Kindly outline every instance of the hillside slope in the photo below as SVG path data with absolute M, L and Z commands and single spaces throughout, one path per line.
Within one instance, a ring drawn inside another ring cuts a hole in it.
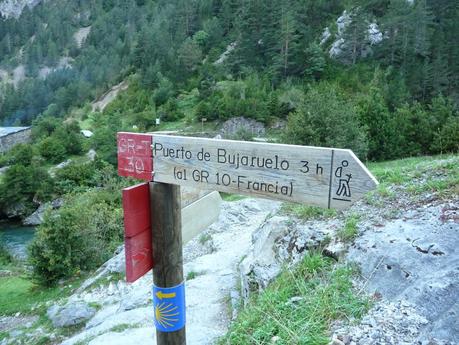
M 381 183 L 379 188 L 347 211 L 337 214 L 299 205 L 283 205 L 279 212 L 279 203 L 250 199 L 226 202 L 219 220 L 184 248 L 185 269 L 187 277 L 188 336 L 190 344 L 213 344 L 229 329 L 221 344 L 256 344 L 276 341 L 282 344 L 327 344 L 332 337 L 335 345 L 384 343 L 388 345 L 417 344 L 455 345 L 459 336 L 457 308 L 459 254 L 457 250 L 459 225 L 459 160 L 457 156 L 427 157 L 373 164 L 369 167 Z M 22 341 L 31 342 L 74 344 L 133 344 L 154 339 L 151 310 L 151 278 L 149 274 L 133 285 L 127 285 L 123 278 L 124 256 L 122 251 L 99 270 L 97 282 L 91 278 L 67 298 L 47 303 L 47 315 L 29 325 L 10 328 L 2 344 L 18 344 Z M 61 329 L 53 327 L 47 318 L 53 319 L 57 309 L 82 304 L 88 303 L 97 310 L 83 321 L 84 328 L 73 329 L 74 334 L 65 339 Z M 303 266 L 303 259 L 311 268 L 318 264 L 328 268 L 306 280 L 289 272 Z M 305 332 L 304 309 L 308 307 L 312 302 L 317 323 L 325 314 L 322 326 L 314 326 Z M 315 280 L 325 294 L 333 293 L 337 299 L 324 303 L 313 299 L 320 295 L 314 283 L 296 291 L 291 288 Z M 340 274 L 339 279 L 322 284 L 330 272 Z M 327 314 L 333 302 L 342 310 L 336 314 Z M 354 296 L 339 294 L 350 287 Z M 275 278 L 287 267 L 279 282 Z M 347 271 L 351 266 L 359 267 L 358 271 Z M 285 284 L 286 275 L 295 279 Z M 352 319 L 349 324 L 344 315 Z

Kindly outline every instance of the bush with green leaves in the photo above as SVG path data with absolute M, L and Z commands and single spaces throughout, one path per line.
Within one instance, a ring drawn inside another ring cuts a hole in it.
M 304 103 L 293 113 L 288 118 L 288 122 L 284 137 L 285 141 L 293 144 L 332 147 L 352 149 L 359 157 L 366 157 L 368 149 L 367 139 L 360 125 L 355 109 L 355 105 L 344 97 L 336 85 L 324 82 L 324 83 L 315 84 L 305 95 Z
M 38 116 L 32 123 L 32 138 L 35 140 L 41 139 L 49 136 L 62 124 L 62 120 L 54 117 L 48 116 Z
M 53 285 L 59 280 L 77 275 L 82 271 L 93 270 L 110 258 L 117 246 L 121 243 L 123 236 L 123 225 L 120 192 L 114 192 L 111 188 L 102 190 L 94 189 L 80 194 L 69 196 L 65 199 L 64 206 L 58 210 L 50 211 L 45 215 L 44 222 L 38 227 L 36 236 L 29 248 L 29 260 L 33 270 L 31 275 L 35 281 L 42 285 Z
M 70 121 L 63 124 L 57 128 L 53 134 L 55 137 L 63 143 L 65 150 L 67 154 L 76 155 L 81 154 L 83 149 L 83 137 L 81 133 L 80 134 L 80 129 L 79 124 L 75 121 Z
M 55 178 L 56 180 L 56 189 L 59 194 L 69 193 L 78 189 L 96 186 L 95 185 L 96 181 L 95 182 L 96 165 L 94 162 L 82 163 L 71 162 L 70 164 L 66 166 L 61 169 L 57 170 Z
M 2 234 L 0 232 L 0 264 L 5 265 L 11 263 L 11 262 L 13 259 L 10 253 L 3 242 Z
M 48 201 L 51 199 L 54 192 L 54 185 L 53 181 L 45 169 L 33 164 L 26 166 L 19 164 L 14 164 L 5 173 L 2 178 L 2 182 L 0 185 L 0 205 L 3 210 L 14 205 L 22 205 L 24 214 L 33 211 L 36 207 L 36 203 Z
M 394 152 L 397 147 L 399 134 L 396 130 L 396 123 L 390 113 L 382 94 L 381 90 L 376 86 L 372 85 L 367 93 L 358 100 L 357 111 L 360 122 L 362 125 L 362 130 L 365 131 L 368 142 L 368 159 L 375 160 L 387 159 L 395 157 Z
M 440 95 L 432 100 L 432 103 L 429 107 L 429 112 L 431 113 L 432 121 L 433 122 L 430 127 L 433 131 L 433 139 L 430 148 L 430 152 L 434 153 L 455 152 L 459 152 L 459 112 L 453 101 Z
M 8 153 L 8 164 L 13 164 L 30 165 L 32 161 L 34 154 L 34 148 L 32 145 L 28 144 L 23 144 L 22 143 L 15 145 Z
M 55 136 L 51 136 L 43 139 L 38 145 L 39 153 L 47 162 L 52 163 L 59 163 L 63 161 L 66 157 L 66 153 L 65 142 L 61 139 Z

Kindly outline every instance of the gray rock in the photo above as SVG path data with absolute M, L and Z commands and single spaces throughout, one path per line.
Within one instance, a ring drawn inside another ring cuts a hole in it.
M 123 296 L 123 298 L 121 301 L 120 305 L 120 309 L 126 311 L 134 309 L 145 306 L 146 305 L 151 301 L 151 294 L 149 291 L 134 289 L 128 294 Z
M 237 46 L 237 42 L 231 42 L 227 47 L 224 53 L 222 53 L 218 59 L 212 64 L 216 65 L 219 65 L 225 62 L 231 53 L 236 47 Z
M 94 149 L 90 149 L 87 153 L 86 156 L 90 161 L 94 161 L 96 156 L 97 156 L 97 154 L 95 150 Z
M 362 275 L 367 278 L 365 289 L 372 294 L 376 292 L 388 301 L 392 301 L 402 299 L 416 306 L 416 312 L 428 321 L 420 330 L 413 330 L 420 339 L 429 337 L 451 341 L 459 339 L 459 303 L 456 298 L 459 294 L 459 258 L 458 254 L 459 242 L 459 223 L 445 222 L 442 217 L 443 211 L 454 206 L 454 202 L 429 207 L 406 211 L 402 214 L 400 219 L 389 221 L 382 227 L 370 227 L 355 241 L 347 256 L 347 260 L 358 263 L 362 271 Z M 402 327 L 407 333 L 410 325 L 406 324 Z M 397 325 L 402 325 L 404 321 L 400 320 Z
M 82 130 L 80 131 L 83 136 L 87 138 L 89 138 L 93 136 L 93 132 L 89 130 Z
M 8 218 L 15 218 L 23 216 L 26 212 L 26 208 L 24 204 L 17 203 L 13 203 L 15 204 L 7 205 L 6 207 L 3 211 Z
M 0 176 L 4 174 L 10 167 L 11 166 L 4 166 L 6 167 L 1 167 L 0 170 Z
M 54 305 L 49 308 L 48 308 L 47 312 L 47 316 L 50 320 L 54 319 L 60 309 L 61 308 L 57 305 Z
M 281 272 L 281 263 L 277 260 L 275 243 L 283 237 L 288 231 L 288 217 L 275 216 L 270 219 L 259 228 L 252 236 L 252 247 L 249 254 L 241 263 L 239 267 L 241 274 L 242 297 L 246 303 L 251 293 L 255 291 L 261 291 Z
M 16 330 L 18 329 L 11 331 L 9 332 L 9 336 L 13 338 L 16 338 L 24 334 L 24 331 L 20 330 Z
M 0 277 L 4 277 L 11 276 L 12 274 L 12 272 L 8 270 L 0 270 Z
M 281 272 L 282 266 L 287 265 L 294 265 L 300 261 L 309 250 L 318 248 L 325 239 L 325 233 L 321 228 L 318 223 L 309 224 L 294 223 L 288 217 L 282 216 L 274 216 L 266 221 L 262 226 L 253 233 L 252 238 L 252 247 L 249 253 L 240 265 L 242 296 L 246 304 L 251 293 L 255 291 L 260 291 L 266 288 L 269 283 Z
M 57 169 L 61 169 L 69 165 L 72 161 L 73 160 L 69 159 L 65 161 L 58 164 L 58 166 L 57 164 L 55 168 Z
M 265 133 L 265 128 L 263 124 L 252 119 L 247 119 L 243 117 L 237 117 L 229 120 L 225 122 L 222 126 L 221 133 L 222 137 L 229 138 L 233 138 L 241 134 L 241 132 L 246 132 L 255 137 L 258 136 L 263 136 Z
M 50 313 L 49 309 L 47 314 L 52 322 L 54 327 L 66 327 L 75 325 L 83 323 L 92 317 L 96 312 L 95 308 L 91 307 L 84 302 L 78 301 L 80 302 L 69 303 L 56 311 L 54 308 Z
M 62 207 L 64 203 L 64 199 L 62 198 L 58 198 L 54 200 L 51 203 L 52 208 L 55 209 Z
M 61 198 L 57 198 L 59 199 L 56 199 L 51 202 L 40 205 L 38 209 L 33 213 L 29 216 L 23 220 L 23 224 L 27 226 L 35 226 L 40 225 L 43 221 L 45 212 L 50 209 L 56 209 L 60 208 L 63 204 L 63 199 Z
M 0 2 L 0 14 L 6 18 L 14 17 L 15 18 L 19 18 L 24 8 L 27 6 L 30 8 L 32 8 L 41 2 L 43 0 L 6 0 L 2 2 Z
M 125 257 L 124 244 L 118 247 L 116 255 L 107 261 L 96 271 L 95 275 L 86 280 L 77 290 L 77 293 L 81 293 L 96 282 L 102 278 L 107 276 L 113 273 L 121 273 L 125 272 Z
M 38 209 L 29 216 L 23 220 L 23 224 L 27 226 L 35 226 L 40 225 L 43 221 L 45 212 L 49 209 L 51 208 L 51 207 L 50 203 L 46 203 L 41 205 L 40 205 Z

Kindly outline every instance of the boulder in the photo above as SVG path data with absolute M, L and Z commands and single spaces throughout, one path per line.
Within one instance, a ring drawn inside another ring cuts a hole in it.
M 263 123 L 256 121 L 252 119 L 248 119 L 243 117 L 235 117 L 225 122 L 222 126 L 221 133 L 222 137 L 227 138 L 233 138 L 239 135 L 244 132 L 246 132 L 255 137 L 259 136 L 263 136 L 265 133 L 265 128 Z
M 51 207 L 50 203 L 47 203 L 40 205 L 38 209 L 29 216 L 28 217 L 24 219 L 23 224 L 27 226 L 35 226 L 40 225 L 43 221 L 45 212 L 49 209 L 51 208 Z
M 40 205 L 38 209 L 33 213 L 31 215 L 24 219 L 23 224 L 27 226 L 35 226 L 40 225 L 43 221 L 45 212 L 49 209 L 56 209 L 60 208 L 63 204 L 63 199 L 61 198 L 57 198 L 59 199 L 56 199 L 51 202 Z
M 4 166 L 6 167 L 1 167 L 0 170 L 0 176 L 4 174 L 10 167 L 11 166 Z
M 252 247 L 247 257 L 241 262 L 240 266 L 242 294 L 243 299 L 247 301 L 251 292 L 263 290 L 281 271 L 281 266 L 276 257 L 276 252 L 275 243 L 279 240 L 288 232 L 288 217 L 275 216 L 261 226 L 252 236 Z
M 86 156 L 90 161 L 94 161 L 97 154 L 95 150 L 94 149 L 90 149 L 87 153 Z
M 96 309 L 91 307 L 85 302 L 80 301 L 78 302 L 69 303 L 62 307 L 53 306 L 48 309 L 47 315 L 52 322 L 54 327 L 67 327 L 83 323 L 95 315 Z
M 8 218 L 18 218 L 22 216 L 26 213 L 26 208 L 24 204 L 20 203 L 14 203 L 6 206 L 5 209 L 1 212 L 4 213 L 7 217 Z
M 89 130 L 82 130 L 80 131 L 83 136 L 87 138 L 89 138 L 93 136 L 93 132 Z
M 313 250 L 319 248 L 326 239 L 327 230 L 317 224 L 313 225 L 292 222 L 290 218 L 285 216 L 274 216 L 265 222 L 259 229 L 255 231 L 252 237 L 252 246 L 247 257 L 240 263 L 241 284 L 242 298 L 247 302 L 251 292 L 264 290 L 273 279 L 280 273 L 283 266 L 286 265 L 292 266 L 299 262 L 309 250 Z

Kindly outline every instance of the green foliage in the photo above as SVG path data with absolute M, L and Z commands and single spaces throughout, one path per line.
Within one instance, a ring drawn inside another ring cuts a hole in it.
M 43 289 L 43 288 L 37 286 L 24 276 L 19 276 L 15 274 L 15 275 L 4 277 L 0 277 L 0 315 L 14 315 L 19 312 L 26 315 L 41 312 L 45 313 L 46 311 L 45 303 L 49 301 L 55 301 L 60 298 L 65 294 L 69 292 L 67 287 L 64 288 L 60 287 Z
M 95 179 L 96 169 L 95 163 L 91 162 L 87 163 L 77 163 L 73 162 L 61 169 L 57 170 L 56 175 L 56 191 L 60 194 L 64 194 L 69 193 L 75 190 L 87 187 L 93 187 L 96 183 Z
M 13 259 L 10 253 L 3 242 L 2 235 L 0 232 L 0 264 L 2 265 L 6 265 L 12 262 L 12 258 Z
M 314 206 L 305 205 L 294 203 L 283 203 L 281 208 L 281 212 L 289 215 L 297 217 L 304 220 L 314 219 L 321 218 L 328 218 L 332 217 L 336 215 L 336 210 L 332 209 L 328 209 Z
M 295 144 L 344 148 L 350 148 L 361 157 L 365 157 L 367 150 L 367 141 L 365 135 L 361 129 L 359 121 L 356 114 L 354 104 L 346 100 L 335 85 L 327 83 L 320 83 L 311 87 L 305 96 L 305 100 L 300 108 L 289 116 L 288 123 L 284 139 L 288 142 Z
M 49 136 L 61 125 L 62 121 L 56 118 L 49 116 L 40 116 L 35 119 L 32 124 L 32 138 L 35 140 L 41 139 Z
M 80 129 L 79 124 L 75 121 L 69 121 L 71 122 L 66 122 L 61 126 L 57 128 L 53 135 L 62 143 L 64 147 L 67 154 L 73 155 L 77 155 L 82 153 L 83 145 L 83 137 L 81 133 L 80 134 Z
M 357 109 L 360 122 L 365 126 L 368 143 L 368 158 L 374 160 L 389 159 L 393 157 L 395 151 L 398 146 L 398 134 L 396 130 L 395 122 L 390 113 L 385 103 L 385 101 L 380 91 L 377 86 L 372 86 L 367 94 L 360 99 Z
M 64 206 L 58 210 L 49 212 L 45 215 L 44 222 L 39 226 L 36 236 L 29 249 L 29 260 L 32 267 L 34 280 L 43 285 L 52 285 L 62 278 L 66 278 L 80 274 L 81 271 L 94 269 L 100 265 L 112 255 L 115 248 L 122 240 L 123 228 L 120 192 L 114 192 L 110 189 L 103 190 L 90 190 L 84 193 L 67 197 Z
M 358 234 L 358 229 L 357 225 L 360 217 L 355 214 L 351 214 L 346 220 L 343 228 L 337 233 L 338 237 L 341 241 L 347 242 L 353 240 Z
M 26 166 L 31 164 L 34 154 L 34 149 L 32 145 L 28 144 L 16 144 L 8 153 L 9 159 L 7 159 L 9 165 L 10 164 L 18 164 Z
M 60 163 L 65 159 L 66 155 L 65 143 L 56 136 L 51 136 L 43 139 L 39 144 L 38 149 L 41 156 L 47 161 L 51 163 Z
M 46 170 L 33 164 L 29 166 L 25 166 L 20 164 L 15 164 L 6 171 L 2 178 L 2 182 L 0 185 L 0 204 L 3 210 L 15 204 L 22 205 L 26 208 L 25 212 L 32 210 L 34 206 L 35 202 L 49 201 L 53 193 L 54 187 L 53 182 Z
M 359 318 L 365 313 L 369 306 L 369 302 L 355 294 L 352 285 L 352 277 L 354 273 L 349 267 L 334 265 L 331 259 L 324 257 L 320 254 L 308 254 L 294 270 L 284 272 L 263 292 L 253 297 L 246 308 L 240 312 L 237 319 L 231 326 L 226 336 L 220 340 L 219 344 L 269 344 L 274 337 L 279 337 L 278 344 L 295 344 L 324 345 L 329 343 L 328 334 L 332 321 L 344 318 L 350 319 Z M 298 300 L 294 302 L 291 300 L 294 296 Z
M 432 103 L 429 109 L 431 120 L 430 128 L 433 132 L 433 138 L 429 151 L 433 153 L 454 152 L 459 152 L 459 112 L 451 100 L 440 95 L 432 100 Z

